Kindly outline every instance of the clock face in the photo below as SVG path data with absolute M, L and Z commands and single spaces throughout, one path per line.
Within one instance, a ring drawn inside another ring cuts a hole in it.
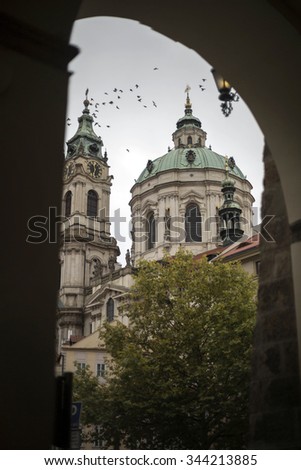
M 90 161 L 88 162 L 87 163 L 87 173 L 94 178 L 96 178 L 96 179 L 101 177 L 102 171 L 101 165 L 98 162 L 94 161 Z
M 66 164 L 64 168 L 64 179 L 67 179 L 71 177 L 74 173 L 75 167 L 73 162 L 70 162 Z

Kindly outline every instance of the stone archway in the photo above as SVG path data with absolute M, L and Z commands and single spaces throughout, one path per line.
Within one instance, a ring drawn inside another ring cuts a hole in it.
M 40 245 L 27 243 L 28 221 L 33 215 L 48 215 L 49 206 L 59 207 L 61 194 L 60 181 L 62 162 L 60 157 L 62 150 L 68 81 L 67 65 L 75 51 L 67 44 L 74 19 L 92 16 L 117 16 L 134 19 L 195 50 L 225 75 L 233 84 L 250 108 L 265 135 L 278 170 L 285 201 L 293 243 L 290 247 L 294 287 L 294 297 L 298 323 L 299 341 L 301 345 L 301 294 L 298 290 L 301 278 L 301 198 L 299 146 L 299 111 L 296 100 L 299 95 L 299 77 L 301 44 L 297 29 L 301 15 L 294 2 L 286 2 L 288 8 L 279 12 L 273 5 L 279 2 L 251 0 L 245 2 L 216 0 L 211 2 L 192 0 L 185 10 L 182 2 L 168 1 L 145 4 L 138 0 L 110 3 L 91 0 L 72 2 L 30 1 L 23 4 L 4 3 L 1 40 L 3 47 L 1 52 L 3 66 L 0 84 L 4 120 L 2 128 L 2 170 L 7 186 L 2 185 L 3 194 L 2 217 L 5 228 L 3 232 L 3 286 L 1 326 L 5 334 L 1 343 L 2 357 L 10 357 L 4 361 L 3 375 L 6 379 L 1 391 L 2 400 L 8 405 L 1 410 L 1 421 L 5 434 L 2 440 L 3 448 L 47 449 L 52 441 L 54 389 L 53 376 L 56 287 L 58 274 L 57 248 L 53 240 L 56 220 L 45 220 L 47 242 Z M 24 354 L 29 367 L 22 367 Z M 280 403 L 271 402 L 272 412 Z M 295 429 L 300 433 L 300 421 Z M 289 413 L 289 406 L 281 407 Z

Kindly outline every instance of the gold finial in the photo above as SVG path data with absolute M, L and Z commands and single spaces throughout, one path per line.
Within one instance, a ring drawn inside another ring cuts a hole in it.
M 89 89 L 87 88 L 85 92 L 85 99 L 83 103 L 85 107 L 84 111 L 82 112 L 89 113 L 88 107 L 90 104 L 90 102 L 88 98 Z

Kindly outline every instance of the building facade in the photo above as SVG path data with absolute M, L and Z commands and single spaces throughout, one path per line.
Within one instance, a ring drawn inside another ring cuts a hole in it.
M 93 131 L 93 118 L 90 114 L 88 96 L 84 102 L 84 108 L 76 134 L 68 141 L 64 167 L 62 209 L 65 219 L 62 226 L 60 255 L 61 277 L 58 311 L 58 350 L 60 359 L 59 370 L 75 371 L 76 363 L 89 366 L 96 375 L 100 363 L 104 363 L 104 350 L 100 347 L 97 337 L 99 327 L 106 321 L 112 322 L 116 320 L 128 325 L 127 316 L 120 313 L 120 306 L 133 282 L 132 272 L 139 259 L 160 260 L 166 252 L 172 255 L 181 247 L 190 251 L 196 256 L 207 256 L 208 260 L 217 255 L 221 256 L 228 251 L 227 245 L 238 244 L 250 236 L 252 229 L 252 186 L 235 163 L 233 157 L 221 156 L 206 146 L 206 134 L 199 119 L 193 115 L 190 97 L 187 91 L 184 114 L 177 122 L 173 137 L 174 147 L 165 155 L 147 163 L 131 190 L 132 232 L 132 249 L 126 254 L 126 267 L 116 262 L 119 251 L 116 241 L 110 234 L 109 211 L 111 180 L 107 154 L 102 154 L 102 140 Z
M 233 202 L 239 212 L 240 223 L 242 234 L 250 235 L 252 227 L 252 206 L 254 199 L 251 193 L 252 186 L 237 165 L 232 157 L 228 158 L 218 154 L 206 146 L 206 133 L 202 128 L 201 121 L 192 114 L 192 107 L 188 91 L 183 115 L 176 123 L 176 129 L 172 136 L 174 148 L 169 149 L 168 153 L 154 160 L 149 160 L 131 190 L 132 197 L 130 203 L 132 215 L 132 236 L 133 240 L 132 255 L 134 263 L 141 258 L 148 259 L 161 259 L 165 251 L 173 255 L 181 246 L 196 254 L 213 248 L 221 242 L 220 234 L 221 224 L 225 229 L 223 216 L 221 217 L 220 211 L 224 203 L 224 197 L 221 184 L 225 179 L 226 171 L 229 176 L 235 194 Z M 234 213 L 229 217 L 234 221 Z

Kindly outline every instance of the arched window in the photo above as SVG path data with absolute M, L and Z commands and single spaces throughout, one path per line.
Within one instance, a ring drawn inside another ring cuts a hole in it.
M 192 145 L 192 137 L 190 136 L 188 136 L 187 140 L 187 144 L 190 145 Z
M 107 302 L 106 312 L 107 320 L 108 322 L 112 322 L 114 319 L 114 300 L 111 298 L 109 298 Z
M 148 217 L 147 220 L 147 231 L 146 229 L 147 235 L 147 249 L 150 249 L 154 247 L 155 246 L 156 236 L 156 227 L 154 215 L 152 212 Z
M 185 216 L 185 231 L 186 235 L 185 242 L 201 242 L 202 240 L 201 216 L 198 206 L 195 204 L 191 204 L 187 206 Z
M 65 199 L 65 215 L 66 217 L 70 217 L 71 213 L 72 196 L 72 192 L 70 191 L 69 190 L 66 194 Z
M 95 191 L 91 190 L 88 192 L 87 207 L 87 216 L 90 217 L 97 217 L 98 213 L 98 195 Z

